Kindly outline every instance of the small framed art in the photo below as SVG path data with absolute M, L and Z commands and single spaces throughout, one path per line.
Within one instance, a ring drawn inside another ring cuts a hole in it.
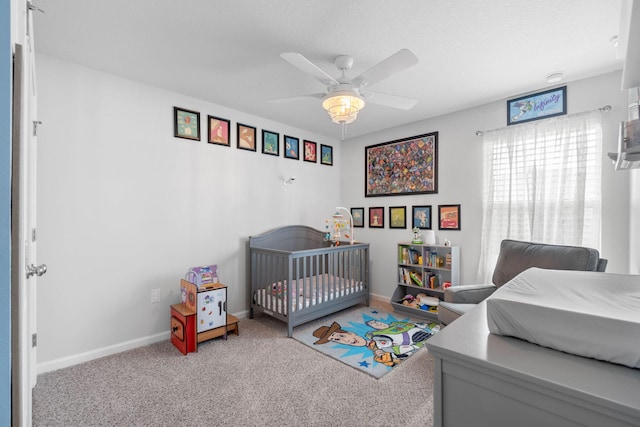
M 229 120 L 213 116 L 208 116 L 208 143 L 222 145 L 226 146 L 230 146 L 230 122 Z
M 200 141 L 200 113 L 198 112 L 189 110 L 174 106 L 174 136 L 176 137 Z
M 384 207 L 369 207 L 369 228 L 384 228 Z
M 321 164 L 326 165 L 333 165 L 333 148 L 330 146 L 325 145 L 321 144 Z
M 406 229 L 406 206 L 397 206 L 395 207 L 389 207 L 389 228 L 397 228 Z
M 528 95 L 513 99 L 507 101 L 507 125 L 511 125 L 526 122 L 567 114 L 567 86 L 556 88 Z
M 412 206 L 412 228 L 416 228 L 428 230 L 432 230 L 432 206 Z
M 353 220 L 353 227 L 359 228 L 363 228 L 364 226 L 364 208 L 351 208 L 351 210 L 350 210 Z
M 439 215 L 439 230 L 461 230 L 460 205 L 458 204 L 456 205 L 438 205 Z
M 304 149 L 304 161 L 316 163 L 317 161 L 317 144 L 314 142 L 305 140 L 303 141 Z
M 284 148 L 284 157 L 291 159 L 299 160 L 299 139 L 291 136 L 285 135 L 284 138 L 285 147 Z
M 279 133 L 274 132 L 262 129 L 262 153 L 277 156 L 279 156 Z
M 252 151 L 257 151 L 256 146 L 256 129 L 255 127 L 239 123 L 237 123 L 237 148 L 240 149 Z

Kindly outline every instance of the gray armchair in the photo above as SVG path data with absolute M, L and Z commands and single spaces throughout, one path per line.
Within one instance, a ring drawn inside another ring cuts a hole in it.
M 600 258 L 597 250 L 585 247 L 545 244 L 519 241 L 506 239 L 502 241 L 491 284 L 469 285 L 463 285 L 455 286 L 445 289 L 444 301 L 439 304 L 438 311 L 438 319 L 441 324 L 447 325 L 471 309 L 494 292 L 498 288 L 528 268 L 535 267 L 547 269 L 564 270 L 595 271 L 604 272 L 608 261 Z

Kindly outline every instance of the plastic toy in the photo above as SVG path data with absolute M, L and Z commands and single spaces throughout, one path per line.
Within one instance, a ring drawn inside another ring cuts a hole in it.
M 422 235 L 419 228 L 418 227 L 414 227 L 412 230 L 413 234 L 412 243 L 417 244 L 422 244 L 423 242 Z
M 417 302 L 415 297 L 412 295 L 408 294 L 403 298 L 402 303 L 404 305 L 413 308 L 419 308 L 419 306 Z

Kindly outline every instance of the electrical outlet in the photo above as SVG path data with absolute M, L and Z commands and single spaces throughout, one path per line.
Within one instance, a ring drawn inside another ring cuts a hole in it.
M 161 289 L 157 288 L 159 289 L 152 289 L 151 292 L 151 303 L 159 303 L 161 298 Z

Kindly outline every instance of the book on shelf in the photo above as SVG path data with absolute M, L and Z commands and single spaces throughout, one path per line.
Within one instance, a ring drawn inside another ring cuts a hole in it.
M 424 280 L 421 276 L 420 273 L 404 267 L 399 267 L 399 280 L 401 284 L 421 287 L 426 287 Z
M 410 264 L 411 262 L 411 258 L 409 248 L 405 247 L 402 247 L 401 250 L 400 257 L 402 264 Z
M 431 272 L 425 272 L 425 277 L 424 282 L 428 288 L 433 289 L 434 289 L 434 285 L 433 287 L 434 281 L 434 277 L 436 277 L 435 273 Z
M 406 247 L 400 248 L 399 257 L 402 264 L 420 264 L 421 255 L 419 251 L 415 249 Z
M 421 287 L 424 287 L 424 283 L 423 282 L 417 273 L 413 271 L 412 270 L 409 274 L 412 281 L 414 285 Z
M 405 268 L 400 266 L 399 271 L 399 278 L 400 283 L 407 284 L 411 284 L 411 279 L 409 275 L 409 271 Z
M 410 250 L 409 248 L 410 260 L 411 264 L 419 264 L 419 260 L 420 254 L 416 249 L 411 248 Z

